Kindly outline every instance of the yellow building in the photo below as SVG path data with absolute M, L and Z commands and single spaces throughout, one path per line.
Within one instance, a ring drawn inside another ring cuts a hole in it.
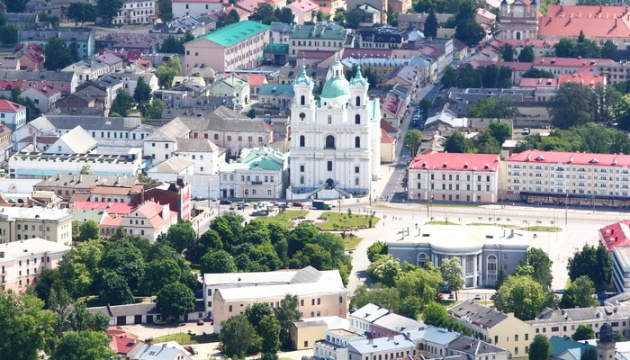
M 71 245 L 72 239 L 72 220 L 73 216 L 65 209 L 39 208 L 26 208 L 0 207 L 0 243 L 5 243 L 36 238 L 40 238 L 66 245 Z
M 450 315 L 464 325 L 469 327 L 475 336 L 481 338 L 490 343 L 503 348 L 509 351 L 512 358 L 523 358 L 528 356 L 529 346 L 534 338 L 531 336 L 532 329 L 531 325 L 515 317 L 513 313 L 506 314 L 478 303 L 473 300 L 466 300 L 448 309 Z
M 310 349 L 314 347 L 315 341 L 325 338 L 325 334 L 328 327 L 325 321 L 319 320 L 314 321 L 300 321 L 291 323 L 289 330 L 293 350 L 299 350 Z

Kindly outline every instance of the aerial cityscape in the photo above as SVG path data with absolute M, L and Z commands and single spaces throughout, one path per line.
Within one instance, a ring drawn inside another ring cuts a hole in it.
M 626 1 L 590 0 L 0 0 L 0 360 L 430 360 L 630 360 L 630 8 Z

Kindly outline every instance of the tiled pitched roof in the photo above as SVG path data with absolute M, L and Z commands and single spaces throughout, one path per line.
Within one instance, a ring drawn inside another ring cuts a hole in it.
M 0 99 L 0 111 L 5 112 L 18 112 L 27 108 L 24 106 L 7 100 L 1 99 Z
M 557 152 L 533 150 L 528 150 L 520 153 L 514 154 L 505 161 L 511 162 L 524 162 L 546 164 L 566 164 L 590 166 L 605 166 L 630 167 L 630 155 L 618 154 L 606 154 L 584 153 L 577 152 L 573 153 L 569 152 Z
M 429 151 L 424 153 L 417 155 L 409 165 L 409 169 L 444 170 L 462 171 L 493 172 L 498 171 L 501 156 L 493 154 L 471 154 L 449 153 L 441 153 L 433 151 Z
M 606 247 L 608 251 L 612 251 L 616 246 L 630 246 L 630 220 L 623 220 L 623 221 L 607 226 L 603 228 L 599 229 L 600 236 L 602 245 Z

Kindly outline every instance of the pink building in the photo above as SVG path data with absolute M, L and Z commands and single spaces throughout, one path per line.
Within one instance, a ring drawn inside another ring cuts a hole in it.
M 69 246 L 39 238 L 33 238 L 31 239 L 5 243 L 0 245 L 0 290 L 4 291 L 11 290 L 18 293 L 24 292 L 27 285 L 35 285 L 41 273 L 45 269 L 54 269 L 65 253 L 71 249 Z

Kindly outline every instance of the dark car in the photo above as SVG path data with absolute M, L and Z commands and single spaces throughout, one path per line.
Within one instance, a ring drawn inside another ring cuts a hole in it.
M 200 318 L 197 322 L 197 325 L 200 326 L 204 325 L 204 321 L 201 319 Z
M 232 203 L 230 200 L 226 200 L 224 199 L 220 201 L 220 204 L 223 205 L 231 205 Z

